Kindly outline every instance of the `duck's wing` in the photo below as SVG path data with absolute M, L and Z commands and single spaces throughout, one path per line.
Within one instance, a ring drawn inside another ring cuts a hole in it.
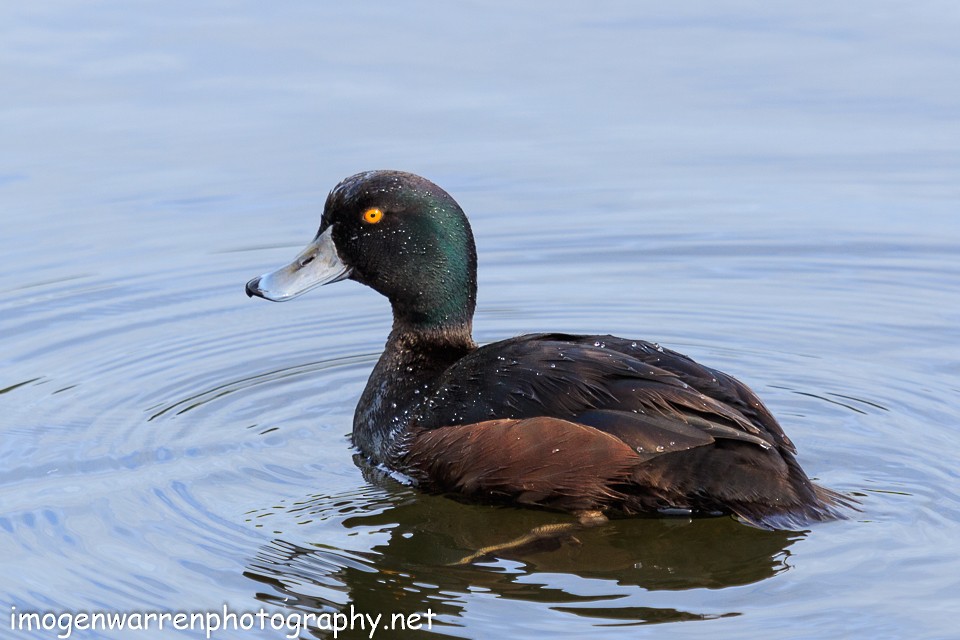
M 702 366 L 681 355 L 646 343 L 602 337 L 538 333 L 484 346 L 456 363 L 440 377 L 435 393 L 426 401 L 400 451 L 406 469 L 427 488 L 480 498 L 501 499 L 571 510 L 617 508 L 633 513 L 673 507 L 732 512 L 748 523 L 767 528 L 791 528 L 838 515 L 836 507 L 851 504 L 842 496 L 811 483 L 794 458 L 793 447 L 771 415 L 746 387 L 729 376 Z
M 634 341 L 607 335 L 590 336 L 565 336 L 566 340 L 615 350 L 673 374 L 696 391 L 738 411 L 743 416 L 766 431 L 777 445 L 795 454 L 795 446 L 774 417 L 755 393 L 737 378 L 718 370 L 698 363 L 688 356 L 653 343 L 640 340 Z
M 793 447 L 774 418 L 747 387 L 730 376 L 703 366 L 682 355 L 642 341 L 629 341 L 609 336 L 573 336 L 562 334 L 537 334 L 510 339 L 482 347 L 452 366 L 440 378 L 436 393 L 429 399 L 417 425 L 426 429 L 498 419 L 519 419 L 546 416 L 588 425 L 619 438 L 638 453 L 648 456 L 706 445 L 718 438 L 741 440 L 765 448 L 774 447 L 793 452 Z

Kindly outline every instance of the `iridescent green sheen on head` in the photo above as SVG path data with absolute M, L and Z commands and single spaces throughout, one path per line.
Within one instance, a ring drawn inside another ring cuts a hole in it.
M 390 299 L 396 322 L 417 329 L 465 328 L 469 331 L 476 300 L 476 251 L 468 221 L 456 201 L 441 188 L 420 176 L 399 171 L 372 171 L 351 176 L 335 187 L 328 196 L 319 233 L 332 226 L 334 243 L 341 258 L 352 270 L 352 278 L 375 289 Z M 372 208 L 383 212 L 373 224 L 363 215 Z

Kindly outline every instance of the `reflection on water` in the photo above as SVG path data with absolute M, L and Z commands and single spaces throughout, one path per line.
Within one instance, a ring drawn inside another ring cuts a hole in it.
M 789 547 L 804 537 L 804 533 L 759 530 L 739 524 L 730 518 L 677 518 L 623 519 L 578 532 L 574 541 L 555 549 L 511 558 L 509 553 L 488 564 L 461 566 L 454 563 L 478 548 L 510 540 L 546 523 L 570 521 L 568 517 L 553 513 L 463 504 L 443 497 L 420 495 L 368 468 L 365 476 L 377 484 L 366 492 L 343 495 L 317 495 L 288 505 L 251 512 L 250 521 L 277 534 L 250 561 L 245 575 L 269 587 L 256 597 L 273 605 L 314 612 L 345 611 L 352 605 L 358 610 L 421 613 L 429 608 L 438 614 L 437 625 L 462 626 L 467 616 L 465 598 L 474 593 L 544 604 L 553 610 L 587 618 L 618 620 L 632 624 L 704 619 L 738 615 L 738 611 L 703 612 L 667 607 L 637 607 L 623 592 L 632 585 L 647 591 L 716 589 L 753 584 L 788 570 Z M 333 545 L 312 523 L 333 521 L 350 532 L 346 538 L 375 536 L 377 543 L 363 550 Z M 551 575 L 565 575 L 581 579 L 574 591 L 551 585 Z

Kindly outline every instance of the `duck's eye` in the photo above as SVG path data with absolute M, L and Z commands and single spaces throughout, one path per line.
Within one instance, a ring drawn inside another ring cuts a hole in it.
M 370 208 L 363 212 L 362 217 L 363 221 L 369 224 L 375 224 L 380 222 L 383 218 L 384 214 L 382 210 L 378 208 Z

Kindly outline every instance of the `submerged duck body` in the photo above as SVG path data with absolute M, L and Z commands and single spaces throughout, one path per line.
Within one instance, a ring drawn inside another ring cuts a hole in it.
M 316 238 L 289 266 L 247 282 L 247 294 L 279 301 L 290 299 L 316 286 L 348 278 L 370 286 L 390 299 L 394 317 L 392 332 L 355 409 L 353 444 L 373 462 L 407 474 L 426 490 L 456 494 L 475 500 L 513 503 L 576 512 L 654 513 L 672 510 L 734 515 L 751 525 L 767 528 L 798 528 L 815 521 L 839 517 L 852 500 L 811 482 L 796 461 L 794 445 L 756 395 L 737 379 L 651 342 L 613 337 L 558 334 L 526 335 L 478 347 L 471 337 L 476 294 L 476 250 L 467 218 L 450 194 L 422 177 L 398 171 L 372 171 L 349 177 L 330 191 Z

